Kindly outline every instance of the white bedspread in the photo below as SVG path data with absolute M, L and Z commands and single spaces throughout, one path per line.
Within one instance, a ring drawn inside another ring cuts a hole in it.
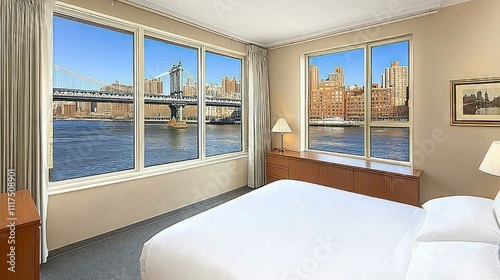
M 207 280 L 246 279 L 251 280 L 274 279 L 310 279 L 351 279 L 355 280 L 404 279 L 412 249 L 413 241 L 425 218 L 425 211 L 420 208 L 342 191 L 307 183 L 289 180 L 282 180 L 266 186 L 167 228 L 145 243 L 141 257 L 142 280 Z

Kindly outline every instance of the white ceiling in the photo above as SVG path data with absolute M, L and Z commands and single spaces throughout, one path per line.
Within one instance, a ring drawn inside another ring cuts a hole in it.
M 127 0 L 129 1 L 167 14 L 209 29 L 242 41 L 266 47 L 271 47 L 364 26 L 393 20 L 434 11 L 442 7 L 471 0 L 310 0 L 306 1 L 302 0 Z

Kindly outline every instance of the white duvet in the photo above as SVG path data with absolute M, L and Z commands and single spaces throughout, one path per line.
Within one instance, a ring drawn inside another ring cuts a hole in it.
M 289 280 L 341 279 L 366 280 L 387 279 L 405 279 L 414 239 L 425 218 L 425 211 L 420 208 L 302 182 L 287 180 L 282 180 L 266 186 L 174 225 L 162 231 L 145 243 L 141 257 L 141 272 L 143 280 L 213 280 L 239 279 L 252 280 L 269 279 Z

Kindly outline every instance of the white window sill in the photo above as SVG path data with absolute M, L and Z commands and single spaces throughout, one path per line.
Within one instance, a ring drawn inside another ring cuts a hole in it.
M 137 169 L 104 174 L 88 177 L 66 180 L 58 182 L 53 182 L 49 184 L 49 195 L 54 195 L 99 187 L 130 181 L 177 172 L 179 171 L 197 168 L 214 164 L 235 160 L 246 158 L 248 157 L 248 152 L 238 152 L 229 154 L 208 157 L 203 160 L 198 159 L 158 166 L 148 167 L 141 170 Z

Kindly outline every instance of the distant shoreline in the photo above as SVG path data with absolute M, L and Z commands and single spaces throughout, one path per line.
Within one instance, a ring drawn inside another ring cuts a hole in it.
M 93 118 L 60 118 L 54 117 L 53 120 L 62 121 L 83 121 L 106 122 L 133 122 L 133 119 L 121 119 Z M 149 124 L 167 124 L 171 120 L 169 119 L 146 119 L 146 123 Z M 241 124 L 241 122 L 215 122 L 207 120 L 206 123 L 208 125 L 230 125 Z M 186 123 L 191 124 L 196 124 L 199 122 L 196 120 L 185 120 Z
M 100 118 L 61 118 L 55 117 L 52 119 L 60 121 L 94 121 L 113 122 L 131 122 L 134 120 L 132 119 L 114 119 L 108 118 L 110 119 Z
M 361 123 L 352 121 L 325 121 L 322 120 L 318 121 L 309 121 L 309 126 L 313 126 L 332 127 L 358 127 L 363 126 Z

